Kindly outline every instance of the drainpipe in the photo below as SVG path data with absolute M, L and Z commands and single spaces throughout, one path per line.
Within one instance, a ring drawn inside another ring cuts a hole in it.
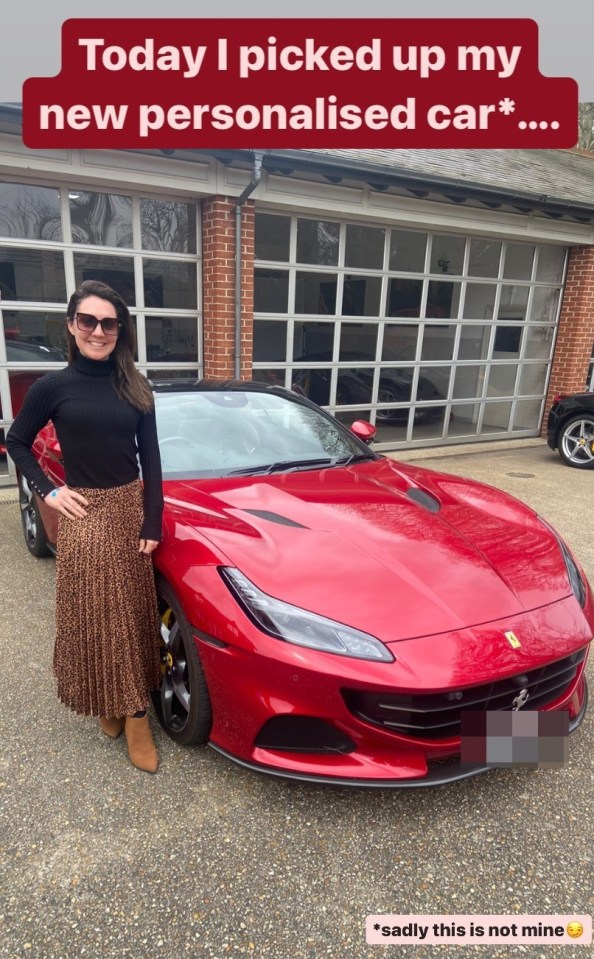
M 259 184 L 261 178 L 263 153 L 255 153 L 253 171 L 250 181 L 236 201 L 235 212 L 235 239 L 236 243 L 235 258 L 235 341 L 234 364 L 234 375 L 236 379 L 240 379 L 241 369 L 241 300 L 242 284 L 241 280 L 242 268 L 241 233 L 241 221 L 242 207 L 244 203 Z

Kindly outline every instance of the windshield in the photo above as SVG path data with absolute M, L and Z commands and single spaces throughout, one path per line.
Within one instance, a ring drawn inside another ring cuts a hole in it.
M 164 478 L 194 478 L 274 470 L 321 467 L 363 455 L 374 456 L 358 439 L 325 414 L 296 400 L 272 393 L 230 390 L 213 390 L 164 393 L 155 393 L 158 435 Z

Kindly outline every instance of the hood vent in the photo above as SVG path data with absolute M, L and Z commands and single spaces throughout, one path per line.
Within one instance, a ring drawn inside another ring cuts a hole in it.
M 282 515 L 267 510 L 247 509 L 243 512 L 249 513 L 260 518 L 282 525 L 293 527 L 306 529 L 307 527 Z
M 427 492 L 417 487 L 412 487 L 407 490 L 407 496 L 412 500 L 425 508 L 432 513 L 436 513 L 440 511 L 441 505 L 438 499 Z

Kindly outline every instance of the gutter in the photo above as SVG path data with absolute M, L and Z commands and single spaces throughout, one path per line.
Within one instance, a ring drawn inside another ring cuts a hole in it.
M 514 188 L 477 183 L 424 171 L 405 170 L 378 163 L 341 156 L 320 154 L 305 150 L 264 150 L 263 167 L 268 172 L 289 175 L 297 170 L 304 172 L 314 172 L 325 177 L 331 182 L 338 182 L 342 178 L 362 180 L 381 192 L 392 186 L 399 187 L 419 197 L 434 193 L 440 194 L 454 202 L 462 203 L 467 199 L 476 200 L 491 208 L 505 204 L 519 208 L 522 212 L 539 211 L 552 217 L 570 216 L 578 220 L 591 221 L 594 216 L 594 202 L 577 201 Z M 211 150 L 210 153 L 223 162 L 228 162 L 245 160 L 245 150 Z
M 261 167 L 269 172 L 289 175 L 296 170 L 317 173 L 332 182 L 339 182 L 343 178 L 363 180 L 375 190 L 384 191 L 391 186 L 403 189 L 420 198 L 435 192 L 457 204 L 472 199 L 494 209 L 502 205 L 509 205 L 524 213 L 539 211 L 556 220 L 566 215 L 580 222 L 591 222 L 594 217 L 594 201 L 574 200 L 539 192 L 522 190 L 486 183 L 477 183 L 456 177 L 443 176 L 432 172 L 399 169 L 386 163 L 376 163 L 338 154 L 316 153 L 310 150 L 283 150 L 267 149 L 251 155 L 260 158 Z M 2 102 L 0 106 L 0 132 L 21 132 L 22 103 Z M 220 148 L 205 150 L 191 149 L 188 153 L 213 156 L 226 165 L 236 160 L 245 164 L 252 151 Z M 160 151 L 169 156 L 171 151 Z M 249 189 L 246 199 L 255 187 Z
M 234 354 L 234 373 L 235 379 L 240 379 L 241 375 L 241 313 L 242 273 L 241 224 L 242 209 L 245 202 L 256 188 L 261 180 L 263 156 L 262 152 L 255 152 L 254 155 L 252 176 L 249 182 L 241 194 L 236 200 L 235 211 L 235 301 Z

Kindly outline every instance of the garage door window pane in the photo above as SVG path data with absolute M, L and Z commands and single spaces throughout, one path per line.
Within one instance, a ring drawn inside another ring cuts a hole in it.
M 258 260 L 289 261 L 290 228 L 291 222 L 289 217 L 258 213 L 255 218 L 255 255 Z
M 464 302 L 463 315 L 464 319 L 473 319 L 478 320 L 489 319 L 493 319 L 497 287 L 495 284 L 483 283 L 482 284 L 469 282 L 466 286 Z
M 374 372 L 372 368 L 360 369 L 341 369 L 338 370 L 336 405 L 351 405 L 357 403 L 370 403 L 372 390 Z
M 508 243 L 506 247 L 503 276 L 505 278 L 527 280 L 531 279 L 535 248 L 532 245 Z
M 132 203 L 130 197 L 102 193 L 71 191 L 69 195 L 69 202 L 73 242 L 79 244 L 87 244 L 116 247 L 125 247 L 129 248 L 133 246 L 132 231 Z
M 279 270 L 270 270 L 263 268 L 254 270 L 254 311 L 260 313 L 288 313 L 288 299 L 289 277 L 288 272 Z
M 469 276 L 490 277 L 497 277 L 498 275 L 502 243 L 479 239 L 473 239 L 470 243 L 470 248 L 468 270 Z
M 299 369 L 293 370 L 291 388 L 306 396 L 319 405 L 326 406 L 330 404 L 330 395 L 331 369 L 312 368 L 311 370 L 303 369 Z
M 77 288 L 84 280 L 91 279 L 98 280 L 110 286 L 120 294 L 128 306 L 135 306 L 135 290 L 133 261 L 131 257 L 122 257 L 94 254 L 82 254 L 74 253 L 75 278 Z
M 540 246 L 538 249 L 538 261 L 536 275 L 536 280 L 546 282 L 557 283 L 561 283 L 563 272 L 566 251 L 564 247 L 550 246 Z
M 66 338 L 64 313 L 30 313 L 22 311 L 9 311 L 5 309 L 3 315 L 4 331 L 8 361 L 25 361 L 16 355 L 20 346 L 21 352 L 25 349 L 39 355 L 33 360 L 25 360 L 29 362 L 38 362 L 66 360 Z
M 453 398 L 457 399 L 474 398 L 480 398 L 482 395 L 486 366 L 482 365 L 470 365 L 456 367 L 454 374 L 455 378 L 454 381 Z
M 409 414 L 409 410 L 391 411 L 384 411 L 386 415 L 380 415 L 380 409 L 376 414 L 376 421 L 377 433 L 374 441 L 380 443 L 405 443 L 407 436 L 407 427 Z M 369 412 L 361 418 L 365 419 L 369 417 Z
M 297 361 L 308 360 L 312 362 L 324 362 L 332 360 L 335 328 L 334 323 L 301 322 L 297 320 L 294 324 L 293 359 Z
M 481 435 L 486 433 L 507 432 L 510 427 L 512 404 L 510 401 L 503 403 L 499 403 L 485 404 L 482 426 L 480 432 Z
M 66 299 L 66 290 L 63 253 L 23 248 L 0 248 L 0 299 L 4 301 L 8 300 L 41 301 L 63 303 Z
M 61 242 L 62 238 L 60 196 L 58 189 L 10 183 L 0 183 L 0 236 Z
M 339 361 L 352 361 L 356 360 L 369 361 L 374 361 L 376 357 L 377 331 L 377 325 L 347 324 L 343 323 L 341 329 Z
M 336 309 L 337 279 L 336 274 L 328 274 L 297 272 L 296 277 L 295 312 L 299 314 L 318 314 L 335 315 Z
M 383 269 L 385 234 L 385 229 L 355 225 L 347 225 L 346 232 L 345 266 L 352 267 L 375 269 Z
M 254 381 L 265 383 L 271 385 L 285 386 L 286 378 L 286 371 L 283 369 L 257 369 L 253 370 L 252 377 Z
M 493 365 L 490 370 L 489 375 L 487 396 L 510 396 L 514 393 L 517 371 L 517 364 L 503 364 L 499 365 Z
M 444 318 L 453 318 L 457 317 L 459 304 L 461 285 L 460 283 L 455 283 L 435 281 L 430 281 L 428 287 L 428 292 L 426 310 L 426 314 L 427 318 L 443 319 Z
M 480 404 L 466 404 L 454 405 L 453 404 L 446 436 L 451 437 L 470 435 L 476 435 L 477 431 L 477 426 L 480 409 Z
M 375 277 L 355 276 L 346 274 L 344 278 L 344 284 L 342 310 L 342 316 L 379 316 L 380 310 L 381 288 L 381 277 Z
M 543 401 L 539 399 L 532 400 L 517 400 L 514 421 L 514 429 L 519 430 L 537 430 L 540 426 Z
M 453 325 L 438 327 L 427 325 L 425 328 L 422 345 L 421 360 L 452 360 L 454 353 L 454 347 L 456 331 L 457 327 Z
M 284 362 L 286 358 L 286 345 L 287 323 L 282 321 L 255 320 L 254 325 L 254 362 Z
M 559 289 L 536 287 L 534 289 L 529 319 L 533 322 L 540 323 L 554 323 L 556 319 L 560 293 Z
M 197 362 L 197 321 L 195 317 L 173 317 L 147 316 L 145 320 L 147 349 L 147 361 L 152 362 Z
M 554 326 L 528 326 L 526 330 L 524 355 L 526 359 L 548 358 L 550 356 L 554 334 Z
M 336 265 L 338 261 L 339 235 L 339 225 L 335 222 L 299 219 L 297 225 L 297 262 L 318 265 Z
M 529 287 L 516 285 L 502 286 L 501 290 L 498 314 L 498 318 L 502 318 L 522 320 L 525 318 L 529 292 Z
M 462 325 L 458 350 L 458 358 L 463 360 L 480 359 L 486 359 L 489 353 L 489 349 L 491 329 L 490 325 L 476 325 Z
M 145 306 L 179 309 L 197 309 L 197 284 L 196 265 L 191 263 L 161 260 L 145 260 L 143 265 L 144 273 L 144 284 Z
M 384 336 L 383 343 L 382 360 L 388 361 L 393 360 L 414 360 L 416 356 L 418 333 L 419 331 L 417 326 L 404 324 L 386 324 L 384 328 Z
M 420 312 L 423 284 L 422 280 L 413 280 L 392 278 L 389 282 L 387 316 L 420 317 Z
M 430 266 L 430 273 L 439 273 L 461 275 L 463 268 L 465 241 L 465 237 L 459 237 L 440 235 L 433 236 Z
M 403 230 L 391 230 L 389 269 L 396 271 L 423 273 L 425 268 L 427 234 Z
M 548 364 L 523 364 L 521 368 L 518 392 L 521 395 L 536 395 L 544 393 L 548 369 Z
M 433 411 L 427 410 L 420 408 L 414 414 L 412 440 L 429 439 L 442 438 L 444 425 L 441 411 Z
M 417 389 L 417 401 L 425 401 L 442 398 L 446 396 L 448 392 L 451 372 L 451 367 L 441 366 L 439 367 L 420 367 L 418 384 Z
M 176 202 L 153 199 L 142 199 L 140 205 L 141 236 L 142 248 L 148 250 L 156 250 L 173 253 L 186 253 L 195 254 L 197 249 L 196 238 L 196 205 L 191 203 Z
M 383 368 L 380 374 L 380 380 L 378 392 L 378 403 L 406 403 L 411 401 L 412 394 L 413 370 L 405 368 Z M 401 410 L 398 415 L 403 415 Z

